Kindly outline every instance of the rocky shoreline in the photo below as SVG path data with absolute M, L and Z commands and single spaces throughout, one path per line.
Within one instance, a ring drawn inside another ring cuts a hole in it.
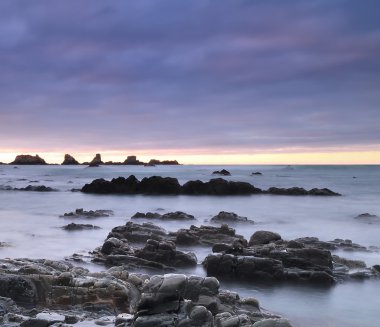
M 212 218 L 211 222 L 222 224 L 218 226 L 202 225 L 198 227 L 194 225 L 171 232 L 149 222 L 135 223 L 141 220 L 155 221 L 172 220 L 192 222 L 198 220 L 194 216 L 177 211 L 163 214 L 138 212 L 124 225 L 114 227 L 100 246 L 89 254 L 92 261 L 103 266 L 104 271 L 94 272 L 76 265 L 82 263 L 83 256 L 75 254 L 63 261 L 40 259 L 0 259 L 0 324 L 4 326 L 40 327 L 55 326 L 69 326 L 83 323 L 87 326 L 98 325 L 111 325 L 119 327 L 248 327 L 291 327 L 291 322 L 261 308 L 257 298 L 241 298 L 238 293 L 220 289 L 219 280 L 256 283 L 269 282 L 273 284 L 290 283 L 303 283 L 328 287 L 337 283 L 361 279 L 380 278 L 380 265 L 369 267 L 362 261 L 352 260 L 336 255 L 335 251 L 358 251 L 371 252 L 375 251 L 348 240 L 338 239 L 326 242 L 312 236 L 285 241 L 278 233 L 256 229 L 248 240 L 224 222 L 240 224 L 255 223 L 246 217 L 242 217 L 232 212 L 220 212 Z M 111 210 L 89 210 L 78 209 L 60 216 L 66 218 L 106 218 L 113 214 Z M 95 225 L 71 223 L 61 227 L 68 231 L 82 231 L 96 229 Z M 210 251 L 204 260 L 199 260 L 193 251 L 197 246 Z M 197 276 L 184 272 L 197 266 L 203 266 L 206 276 Z

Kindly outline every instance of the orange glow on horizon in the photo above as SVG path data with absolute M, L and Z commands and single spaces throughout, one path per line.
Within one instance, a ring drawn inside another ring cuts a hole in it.
M 190 154 L 173 151 L 156 150 L 151 152 L 145 151 L 98 151 L 102 156 L 103 161 L 123 162 L 129 154 L 119 154 L 122 153 L 130 153 L 130 155 L 136 155 L 139 160 L 146 162 L 151 159 L 166 160 L 176 160 L 182 164 L 225 164 L 260 165 L 283 164 L 380 164 L 380 151 L 339 151 L 333 152 L 323 151 L 313 152 L 309 151 L 303 152 L 289 152 L 259 153 L 252 154 L 242 153 L 208 153 Z M 54 152 L 16 151 L 0 151 L 0 162 L 8 163 L 13 161 L 17 154 L 34 154 L 38 153 L 47 163 L 55 163 L 59 164 L 63 161 L 64 153 L 60 152 Z M 78 152 L 76 153 L 70 153 L 80 162 L 91 161 L 96 152 Z M 152 155 L 146 155 L 146 153 L 152 153 Z

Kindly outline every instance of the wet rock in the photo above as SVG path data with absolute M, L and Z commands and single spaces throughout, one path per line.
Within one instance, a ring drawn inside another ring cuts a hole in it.
M 141 194 L 180 194 L 180 185 L 176 178 L 167 177 L 153 176 L 151 177 L 147 177 L 142 179 L 137 188 L 137 192 Z
M 252 172 L 251 175 L 264 175 L 260 172 Z
M 173 242 L 165 241 L 160 242 L 155 240 L 149 239 L 144 248 L 135 251 L 135 256 L 146 260 L 161 263 L 167 266 L 178 267 L 191 267 L 197 265 L 197 259 L 194 253 L 190 252 L 186 253 L 176 250 L 176 246 Z
M 16 165 L 46 165 L 46 161 L 37 155 L 34 156 L 30 155 L 17 155 L 14 161 L 9 164 Z
M 222 223 L 249 223 L 253 224 L 255 222 L 251 220 L 250 220 L 246 217 L 238 216 L 236 213 L 230 212 L 221 211 L 215 216 L 211 218 L 212 223 L 213 222 Z
M 76 231 L 85 230 L 100 229 L 100 227 L 89 224 L 81 224 L 71 223 L 69 224 L 61 227 L 61 228 L 68 231 Z
M 64 162 L 63 160 L 62 165 L 79 165 L 79 163 L 74 157 L 69 154 L 65 154 L 64 158 Z
M 259 245 L 266 244 L 277 241 L 277 240 L 281 240 L 281 236 L 277 233 L 272 232 L 268 231 L 264 231 L 260 230 L 262 231 L 256 231 L 251 237 L 249 242 L 249 246 L 255 245 Z
M 217 175 L 230 176 L 231 174 L 230 172 L 224 169 L 223 169 L 219 171 L 215 171 L 211 174 Z
M 162 215 L 158 213 L 147 212 L 146 214 L 138 212 L 131 217 L 131 219 L 135 219 L 139 218 L 150 219 L 171 220 L 181 220 L 179 221 L 186 220 L 195 220 L 195 217 L 189 214 L 179 211 L 175 211 L 177 212 L 170 212 Z
M 356 220 L 362 222 L 370 224 L 376 223 L 380 223 L 380 217 L 379 217 L 376 215 L 368 213 L 364 213 L 355 217 Z
M 67 213 L 60 217 L 69 218 L 93 218 L 108 217 L 113 215 L 113 211 L 111 210 L 91 210 L 87 211 L 82 208 L 80 208 L 75 210 L 75 212 L 71 212 Z
M 282 318 L 280 319 L 265 319 L 254 324 L 253 323 L 253 327 L 293 327 L 287 319 L 282 319 Z
M 243 236 L 236 234 L 235 229 L 231 228 L 228 225 L 224 224 L 220 227 L 208 226 L 203 226 L 197 227 L 193 225 L 188 229 L 181 229 L 174 233 L 170 233 L 169 235 L 174 236 L 176 244 L 181 245 L 211 245 L 219 243 L 233 244 L 236 241 L 242 242 L 245 246 L 247 243 Z

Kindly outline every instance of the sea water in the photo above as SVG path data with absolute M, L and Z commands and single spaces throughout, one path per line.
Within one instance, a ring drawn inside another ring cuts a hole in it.
M 139 166 L 104 166 L 93 168 L 82 166 L 0 166 L 0 189 L 7 186 L 20 188 L 29 185 L 44 185 L 54 188 L 58 192 L 31 192 L 0 190 L 0 241 L 10 245 L 0 248 L 0 257 L 65 259 L 75 253 L 84 255 L 101 245 L 112 228 L 126 223 L 135 212 L 157 211 L 161 213 L 180 210 L 193 215 L 198 219 L 190 222 L 164 221 L 152 221 L 171 232 L 194 225 L 210 224 L 209 220 L 220 211 L 229 211 L 256 221 L 254 225 L 232 225 L 237 231 L 248 239 L 257 230 L 268 230 L 280 233 L 284 240 L 307 236 L 314 236 L 326 241 L 338 238 L 348 239 L 365 246 L 380 247 L 380 222 L 368 223 L 354 217 L 366 212 L 380 216 L 380 166 L 206 166 L 194 165 L 143 167 Z M 325 327 L 378 327 L 380 319 L 380 280 L 348 281 L 328 288 L 303 285 L 238 283 L 221 283 L 222 287 L 238 292 L 242 296 L 253 296 L 259 299 L 262 307 L 290 319 L 295 327 Z M 188 196 L 92 195 L 72 191 L 97 178 L 109 179 L 121 176 L 127 177 L 132 174 L 139 178 L 156 175 L 177 178 L 181 184 L 189 180 L 208 180 L 215 177 L 211 172 L 225 168 L 232 173 L 223 179 L 248 182 L 264 190 L 272 186 L 281 187 L 327 188 L 340 193 L 341 197 L 257 195 L 243 196 Z M 108 209 L 115 211 L 113 216 L 93 219 L 71 219 L 59 217 L 78 208 L 87 210 Z M 380 264 L 380 252 L 346 252 L 338 254 L 348 258 L 363 260 L 369 265 Z M 210 248 L 191 247 L 180 249 L 195 251 L 199 264 L 195 269 L 184 271 L 189 274 L 206 275 L 200 263 L 204 257 L 211 252 Z M 68 232 L 59 228 L 73 221 L 97 225 L 102 229 Z M 91 270 L 100 270 L 105 268 L 89 263 L 85 266 Z M 258 170 L 263 175 L 250 175 Z

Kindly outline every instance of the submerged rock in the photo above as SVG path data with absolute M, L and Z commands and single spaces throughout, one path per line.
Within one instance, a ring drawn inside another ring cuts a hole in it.
M 166 213 L 162 215 L 158 213 L 146 212 L 148 213 L 142 213 L 138 212 L 131 217 L 131 219 L 136 219 L 141 218 L 146 219 L 150 219 L 171 220 L 180 220 L 178 221 L 187 220 L 195 220 L 195 217 L 189 214 L 179 211 L 175 211 L 177 212 L 172 212 Z
M 272 187 L 268 189 L 267 193 L 277 195 L 305 195 L 326 196 L 340 196 L 341 194 L 334 192 L 327 188 L 320 189 L 316 188 L 314 188 L 310 190 L 309 191 L 303 188 L 298 187 L 286 188 L 282 188 Z
M 60 217 L 71 218 L 91 218 L 108 217 L 114 214 L 112 210 L 92 210 L 86 211 L 82 208 L 78 208 L 80 209 L 76 209 L 75 212 L 72 212 L 66 213 L 62 216 Z
M 223 169 L 219 171 L 214 171 L 212 174 L 227 176 L 230 176 L 231 174 L 230 172 L 224 169 Z
M 35 185 L 28 185 L 27 187 L 21 188 L 13 188 L 9 186 L 3 187 L 0 188 L 4 190 L 22 191 L 26 191 L 43 192 L 54 192 L 59 190 L 53 188 L 42 185 L 37 186 Z
M 252 172 L 251 175 L 264 175 L 260 172 Z
M 65 154 L 64 158 L 64 162 L 63 160 L 62 165 L 79 165 L 79 163 L 74 157 L 69 154 Z
M 68 231 L 72 231 L 87 230 L 96 229 L 100 229 L 100 227 L 94 225 L 88 224 L 81 224 L 71 223 L 69 224 L 61 227 L 61 228 Z
M 33 155 L 17 155 L 14 161 L 9 164 L 14 165 L 46 165 L 46 164 L 45 160 L 40 157 L 38 156 L 40 155 L 31 156 Z
M 250 220 L 246 217 L 238 216 L 236 213 L 230 212 L 221 211 L 215 216 L 211 218 L 212 223 L 213 222 L 220 223 L 248 223 L 252 224 L 255 222 L 251 220 Z

